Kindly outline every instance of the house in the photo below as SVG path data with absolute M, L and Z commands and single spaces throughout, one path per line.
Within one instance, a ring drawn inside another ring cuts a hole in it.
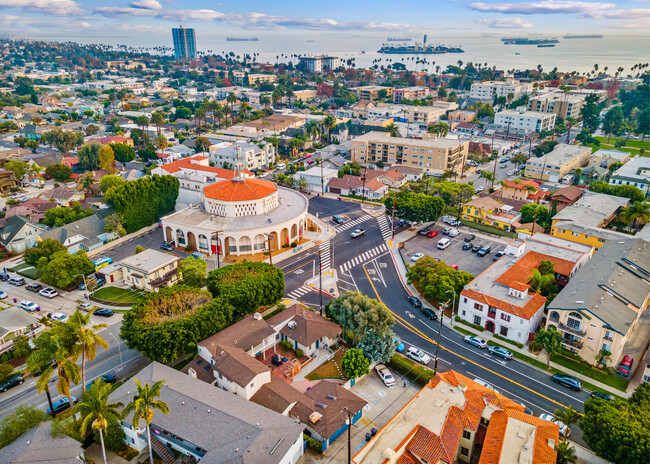
M 299 171 L 294 174 L 294 181 L 297 183 L 303 179 L 305 180 L 307 190 L 320 193 L 323 193 L 323 189 L 328 185 L 331 179 L 337 177 L 338 173 L 338 170 L 319 166 L 314 166 L 304 171 Z M 321 175 L 321 170 L 322 172 L 322 178 Z
M 14 173 L 11 171 L 6 171 L 2 170 L 0 173 L 0 192 L 4 193 L 11 189 L 18 188 L 18 182 L 16 181 Z
M 592 154 L 589 162 L 589 166 L 596 166 L 607 169 L 612 165 L 616 163 L 624 164 L 628 162 L 632 155 L 628 152 L 617 150 L 600 149 Z
M 525 202 L 528 198 L 530 194 L 538 191 L 539 184 L 530 180 L 514 180 L 516 181 L 505 180 L 502 185 L 500 194 L 501 198 L 508 200 L 513 200 L 521 202 Z
M 63 157 L 61 161 L 61 164 L 68 166 L 73 172 L 78 174 L 84 172 L 84 167 L 80 164 L 77 156 L 66 156 L 68 157 Z
M 11 216 L 0 230 L 0 244 L 4 245 L 9 250 L 15 253 L 20 253 L 34 246 L 39 236 L 49 230 L 47 226 L 35 223 L 27 219 L 20 216 Z
M 42 331 L 44 327 L 33 315 L 15 306 L 11 306 L 0 311 L 0 353 L 3 353 L 12 348 L 15 342 L 19 340 L 22 335 L 31 338 Z
M 53 433 L 53 421 L 45 421 L 28 430 L 14 441 L 0 450 L 0 462 L 7 464 L 40 463 L 72 464 L 82 462 L 86 462 L 84 458 L 84 450 L 81 443 L 62 433 Z
M 474 199 L 463 205 L 461 218 L 466 221 L 473 223 L 485 225 L 507 231 L 513 231 L 520 225 L 519 221 L 521 214 L 514 211 L 513 207 L 504 204 L 488 196 Z
M 57 164 L 61 164 L 62 160 L 65 157 L 59 153 L 49 153 L 38 156 L 34 156 L 29 158 L 29 162 L 34 165 L 38 166 L 40 168 L 45 168 L 52 165 Z
M 398 171 L 394 169 L 385 170 L 375 170 L 364 168 L 361 172 L 362 177 L 366 177 L 366 179 L 374 179 L 392 188 L 398 188 L 402 186 L 407 182 L 406 177 Z
M 458 311 L 460 318 L 470 323 L 482 326 L 486 330 L 519 343 L 526 343 L 533 335 L 541 324 L 547 299 L 539 293 L 533 293 L 529 281 L 534 271 L 538 269 L 542 261 L 551 261 L 555 267 L 556 284 L 561 285 L 566 284 L 579 267 L 583 266 L 593 254 L 593 248 L 581 245 L 575 246 L 569 242 L 542 234 L 535 234 L 527 240 L 514 239 L 505 249 L 506 255 L 495 262 L 461 290 Z
M 392 418 L 351 460 L 355 464 L 398 463 L 402 464 L 433 463 L 449 463 L 507 464 L 518 463 L 550 464 L 556 462 L 555 446 L 559 443 L 559 425 L 525 413 L 524 406 L 452 370 L 444 373 L 439 373 Z
M 242 167 L 249 170 L 266 169 L 275 164 L 277 160 L 275 149 L 273 145 L 267 142 L 259 142 L 255 144 L 241 141 L 232 143 L 228 142 L 219 143 L 210 147 L 209 159 L 212 164 L 217 167 L 222 168 L 226 166 L 234 167 L 238 163 L 242 163 Z
M 563 347 L 575 353 L 590 364 L 596 364 L 596 356 L 603 350 L 610 352 L 611 366 L 618 364 L 624 355 L 631 354 L 637 363 L 641 360 L 642 352 L 631 353 L 629 349 L 638 349 L 638 343 L 633 343 L 628 348 L 628 342 L 636 338 L 647 341 L 648 321 L 641 316 L 647 311 L 650 300 L 650 284 L 647 277 L 650 272 L 647 259 L 650 251 L 650 243 L 643 239 L 637 238 L 623 241 L 611 240 L 603 244 L 588 265 L 582 268 L 548 306 L 548 314 L 547 327 L 554 327 L 561 333 Z
M 10 217 L 16 215 L 25 217 L 36 223 L 40 222 L 44 217 L 44 213 L 50 209 L 56 208 L 56 204 L 41 199 L 37 197 L 34 197 L 16 206 L 10 207 L 6 212 L 5 217 Z
M 469 122 L 460 122 L 452 125 L 452 130 L 457 133 L 475 135 L 477 135 L 482 131 L 479 125 Z
M 629 204 L 629 199 L 589 191 L 585 191 L 581 198 L 571 205 L 564 208 L 551 218 L 551 235 L 568 240 L 600 248 L 607 240 L 627 240 L 632 236 L 605 228 L 615 218 L 622 208 Z
M 561 211 L 564 207 L 572 205 L 582 197 L 584 190 L 576 186 L 569 186 L 558 189 L 551 196 L 551 202 L 556 204 L 557 211 Z
M 299 304 L 295 304 L 272 317 L 267 321 L 280 336 L 281 341 L 289 341 L 295 350 L 302 350 L 305 356 L 312 356 L 320 347 L 328 347 L 337 343 L 342 330 L 339 325 L 327 319 L 312 311 L 306 310 Z
M 119 237 L 115 232 L 105 232 L 106 221 L 106 217 L 115 212 L 109 208 L 105 210 L 101 210 L 94 214 L 65 225 L 51 229 L 49 231 L 42 233 L 38 239 L 39 242 L 48 239 L 53 239 L 59 242 L 67 248 L 70 254 L 75 254 L 81 250 L 88 252 L 93 250 Z
M 48 190 L 41 193 L 38 198 L 52 202 L 55 202 L 59 206 L 71 207 L 74 202 L 80 202 L 84 200 L 85 196 L 83 191 L 74 190 L 67 187 L 58 187 L 51 190 Z
M 618 169 L 611 175 L 609 183 L 612 185 L 631 185 L 640 189 L 646 196 L 650 195 L 650 159 L 642 156 L 638 156 L 633 158 Z
M 362 196 L 369 199 L 382 199 L 388 192 L 388 186 L 374 179 L 362 181 L 360 177 L 349 175 L 344 175 L 343 178 L 333 177 L 327 185 L 327 191 L 334 194 Z
M 390 169 L 398 172 L 405 176 L 407 182 L 416 182 L 422 179 L 424 170 L 420 168 L 402 165 L 394 165 Z
M 122 267 L 123 277 L 125 284 L 147 291 L 154 291 L 165 286 L 170 286 L 176 283 L 178 279 L 177 267 L 180 260 L 177 256 L 152 249 L 146 249 L 146 250 L 128 257 L 118 262 Z
M 150 364 L 111 393 L 109 402 L 130 403 L 137 388 L 135 378 L 143 384 L 164 380 L 159 399 L 169 407 L 170 414 L 155 413 L 151 425 L 152 447 L 158 455 L 172 456 L 171 449 L 196 461 L 219 464 L 236 463 L 249 464 L 265 463 L 272 464 L 295 464 L 303 454 L 303 425 L 287 417 L 231 394 L 167 366 L 155 362 Z M 129 414 L 121 423 L 126 436 L 126 443 L 140 452 L 147 447 L 147 436 L 143 421 L 138 429 L 132 426 L 133 415 Z

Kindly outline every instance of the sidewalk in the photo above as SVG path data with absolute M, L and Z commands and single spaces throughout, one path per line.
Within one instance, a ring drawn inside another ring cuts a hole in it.
M 413 285 L 407 284 L 406 271 L 406 266 L 398 250 L 399 243 L 404 242 L 414 234 L 414 232 L 405 231 L 396 235 L 394 241 L 388 239 L 387 244 L 402 283 L 404 287 L 410 295 L 415 295 L 421 300 L 424 307 L 439 311 L 439 309 L 429 304 Z M 457 326 L 488 341 L 492 341 L 500 345 L 505 346 L 511 351 L 516 352 L 539 361 L 546 364 L 546 356 L 542 353 L 536 355 L 524 349 L 522 349 L 498 339 L 488 332 L 480 332 L 472 327 L 468 326 L 464 324 L 456 323 Z M 629 398 L 630 394 L 616 389 L 551 361 L 550 366 L 562 372 L 569 373 L 582 381 L 587 382 L 609 393 L 625 398 Z M 450 318 L 443 317 L 443 324 L 453 329 L 454 323 Z M 530 364 L 530 367 L 547 374 L 549 372 Z

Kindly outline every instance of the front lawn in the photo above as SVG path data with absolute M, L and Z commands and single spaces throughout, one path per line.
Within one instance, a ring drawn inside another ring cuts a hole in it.
M 107 301 L 119 303 L 136 303 L 142 296 L 128 289 L 116 287 L 112 287 L 110 286 L 101 288 L 94 292 L 93 295 L 95 298 Z
M 22 275 L 24 277 L 31 278 L 29 279 L 35 280 L 39 278 L 41 274 L 40 273 L 38 269 L 34 267 L 29 267 L 18 271 L 18 274 Z
M 343 374 L 338 371 L 337 365 L 340 366 L 344 353 L 344 349 L 340 349 L 336 351 L 333 359 L 323 364 L 318 367 L 313 371 L 304 377 L 308 380 L 318 380 L 326 378 L 344 378 Z

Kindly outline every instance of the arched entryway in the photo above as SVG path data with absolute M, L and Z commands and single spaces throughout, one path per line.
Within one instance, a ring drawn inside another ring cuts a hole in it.
M 255 253 L 262 252 L 266 249 L 266 245 L 265 243 L 266 239 L 264 235 L 260 234 L 259 234 L 254 237 L 253 244 L 253 249 Z
M 298 228 L 297 224 L 293 224 L 291 228 L 291 238 L 292 240 L 297 238 L 298 232 Z
M 175 241 L 172 228 L 171 227 L 167 227 L 165 233 L 166 241 L 169 243 L 175 243 Z
M 191 249 L 196 251 L 197 250 L 197 246 L 196 237 L 193 232 L 188 232 L 187 237 L 187 247 L 188 245 Z
M 232 237 L 226 237 L 224 240 L 224 244 L 225 248 L 224 253 L 226 255 L 237 253 L 237 240 Z
M 207 235 L 201 234 L 198 237 L 198 249 L 204 253 L 208 253 L 209 252 Z
M 180 229 L 177 229 L 176 231 L 177 241 L 176 245 L 179 246 L 185 246 L 186 244 L 185 236 L 184 232 Z
M 239 241 L 239 245 L 238 249 L 240 253 L 244 253 L 249 254 L 252 252 L 252 244 L 250 238 L 247 236 L 242 236 Z
M 491 321 L 487 321 L 486 324 L 485 329 L 490 332 L 493 333 L 495 332 L 495 324 Z
M 281 246 L 284 246 L 285 244 L 289 244 L 289 232 L 287 228 L 283 228 L 280 234 L 280 240 Z

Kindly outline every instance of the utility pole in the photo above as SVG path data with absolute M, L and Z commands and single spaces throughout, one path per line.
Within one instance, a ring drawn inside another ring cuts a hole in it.
M 217 264 L 216 268 L 219 269 L 220 267 L 220 254 L 221 248 L 219 242 L 219 231 L 216 231 L 212 239 L 216 239 L 216 256 Z
M 434 366 L 434 377 L 437 373 L 439 355 L 438 357 L 439 352 L 440 342 L 443 325 L 444 310 L 447 308 L 447 304 L 442 304 L 440 305 L 442 309 L 440 313 L 440 324 L 437 342 L 436 345 L 436 350 Z
M 367 173 L 367 168 L 364 168 L 364 174 L 362 177 L 363 184 L 362 187 L 362 204 L 365 204 L 365 185 Z
M 317 252 L 319 259 L 319 279 L 320 293 L 319 291 L 320 297 L 320 316 L 323 316 L 323 296 L 322 277 L 322 251 Z
M 321 184 L 321 195 L 325 196 L 324 195 L 324 186 L 323 167 L 323 156 L 321 152 L 320 159 L 320 166 Z
M 347 464 L 351 464 L 351 433 L 352 419 L 352 415 L 346 406 L 346 408 L 344 408 L 345 413 L 346 411 L 347 417 L 346 421 L 348 425 L 348 455 Z
M 394 192 L 393 198 L 393 202 L 392 221 L 392 240 L 394 240 L 395 236 L 395 225 L 396 197 L 396 192 L 394 189 L 393 194 Z
M 269 262 L 272 267 L 272 258 L 271 239 L 271 234 L 267 234 L 267 239 L 269 254 Z

